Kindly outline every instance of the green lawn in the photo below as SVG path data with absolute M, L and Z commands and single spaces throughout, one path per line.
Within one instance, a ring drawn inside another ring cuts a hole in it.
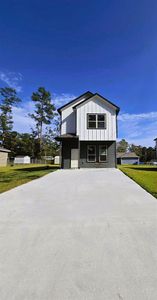
M 121 171 L 127 175 L 141 186 L 155 197 L 157 198 L 157 167 L 153 166 L 142 165 L 138 166 L 139 165 L 134 166 L 130 165 L 124 165 L 126 166 L 119 165 L 118 167 Z
M 10 167 L 11 166 L 5 167 L 0 167 L 0 193 L 4 192 L 22 184 L 26 183 L 34 179 L 36 179 L 45 175 L 58 169 L 59 167 L 60 166 L 48 165 L 18 165 L 20 166 L 16 166 Z

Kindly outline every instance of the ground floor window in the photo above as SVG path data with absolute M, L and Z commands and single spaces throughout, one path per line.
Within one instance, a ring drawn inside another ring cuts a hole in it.
M 99 162 L 106 162 L 107 156 L 107 148 L 105 144 L 105 146 L 103 145 L 99 145 Z
M 94 145 L 88 145 L 87 148 L 87 161 L 90 162 L 96 162 L 96 146 Z
M 98 145 L 87 145 L 87 162 L 106 162 L 107 160 L 107 147 L 106 145 L 102 145 L 96 144 Z

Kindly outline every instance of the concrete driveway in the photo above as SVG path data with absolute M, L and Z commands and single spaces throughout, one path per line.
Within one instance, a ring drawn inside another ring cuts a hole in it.
M 0 195 L 0 300 L 6 300 L 102 300 L 157 300 L 157 200 L 141 188 L 117 169 L 89 169 L 87 170 L 76 170 L 58 171 L 7 192 Z

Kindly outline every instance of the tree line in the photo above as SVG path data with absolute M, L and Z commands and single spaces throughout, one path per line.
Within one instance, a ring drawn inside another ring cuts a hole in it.
M 117 152 L 124 152 L 124 153 L 128 151 L 131 152 L 135 152 L 136 155 L 139 156 L 141 162 L 148 162 L 155 159 L 156 154 L 155 153 L 155 147 L 144 147 L 140 145 L 129 144 L 125 139 L 123 139 L 117 143 Z
M 13 116 L 13 107 L 18 106 L 22 99 L 18 97 L 16 90 L 10 87 L 5 87 L 0 89 L 0 146 L 11 150 L 11 157 L 14 157 L 18 155 L 28 155 L 34 158 L 40 159 L 44 156 L 54 156 L 57 151 L 59 146 L 57 142 L 55 141 L 55 137 L 59 130 L 59 124 L 58 115 L 55 106 L 52 101 L 51 93 L 43 87 L 39 87 L 37 91 L 32 93 L 31 99 L 34 104 L 34 109 L 33 113 L 27 115 L 34 120 L 34 127 L 30 129 L 30 133 L 20 133 L 13 130 L 14 121 Z
M 30 133 L 20 133 L 13 130 L 14 121 L 13 118 L 13 107 L 18 106 L 22 99 L 18 97 L 16 90 L 10 87 L 5 87 L 0 89 L 0 146 L 11 150 L 10 156 L 14 157 L 18 155 L 28 155 L 33 158 L 41 159 L 43 157 L 50 156 L 54 156 L 57 152 L 59 148 L 59 144 L 55 141 L 55 137 L 58 133 L 59 129 L 59 119 L 56 110 L 55 106 L 52 101 L 51 93 L 43 87 L 39 87 L 37 91 L 32 93 L 31 99 L 34 104 L 34 109 L 33 113 L 27 115 L 34 120 L 34 128 L 30 128 Z M 124 152 L 128 151 L 135 152 L 140 158 L 140 162 L 145 162 L 150 161 L 155 158 L 155 149 L 151 147 L 143 147 L 140 145 L 138 146 L 133 144 L 129 145 L 129 144 L 124 138 L 121 141 L 117 143 L 117 152 Z

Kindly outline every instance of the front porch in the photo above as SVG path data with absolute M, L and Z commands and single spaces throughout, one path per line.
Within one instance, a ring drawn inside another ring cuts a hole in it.
M 78 136 L 70 134 L 66 135 L 62 135 L 57 139 L 61 141 L 61 167 L 62 169 L 79 168 L 115 168 L 116 166 L 116 142 L 114 141 L 79 141 L 79 140 Z
M 61 167 L 62 169 L 79 168 L 79 137 L 73 134 L 66 134 L 64 135 L 59 136 L 61 137 L 57 137 L 57 140 L 61 142 Z

